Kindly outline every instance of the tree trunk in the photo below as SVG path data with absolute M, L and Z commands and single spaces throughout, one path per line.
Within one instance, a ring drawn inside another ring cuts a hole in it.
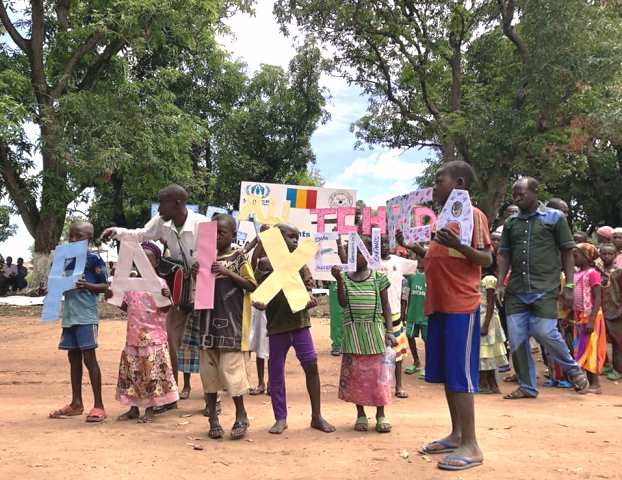
M 500 208 L 507 194 L 507 187 L 509 179 L 507 175 L 496 173 L 483 179 L 482 180 L 482 193 L 479 200 L 479 207 L 486 215 L 491 226 L 497 217 Z

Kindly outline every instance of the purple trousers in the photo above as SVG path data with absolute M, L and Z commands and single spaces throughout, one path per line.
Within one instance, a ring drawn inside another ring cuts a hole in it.
M 287 417 L 287 407 L 285 381 L 285 366 L 287 354 L 290 348 L 293 347 L 300 362 L 303 368 L 308 364 L 316 362 L 317 358 L 309 328 L 303 328 L 293 331 L 269 336 L 269 344 L 270 354 L 268 362 L 269 380 L 271 399 L 274 415 L 276 420 L 285 420 Z

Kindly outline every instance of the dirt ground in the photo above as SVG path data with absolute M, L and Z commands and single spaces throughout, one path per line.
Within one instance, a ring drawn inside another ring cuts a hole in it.
M 448 432 L 448 415 L 442 389 L 412 377 L 405 377 L 410 399 L 397 401 L 386 410 L 395 428 L 391 434 L 357 433 L 351 429 L 356 416 L 354 407 L 336 399 L 340 359 L 329 356 L 328 320 L 316 319 L 312 330 L 320 357 L 324 416 L 338 427 L 337 433 L 329 435 L 308 429 L 309 407 L 302 371 L 291 353 L 287 365 L 289 430 L 281 437 L 266 433 L 273 420 L 269 396 L 247 398 L 247 407 L 252 423 L 248 438 L 239 442 L 208 440 L 207 421 L 200 413 L 203 405 L 199 376 L 193 376 L 191 400 L 180 403 L 180 409 L 159 417 L 151 426 L 117 422 L 113 419 L 122 412 L 122 406 L 114 400 L 118 362 L 125 336 L 125 322 L 119 319 L 101 321 L 98 355 L 104 378 L 104 399 L 109 419 L 100 425 L 86 424 L 83 417 L 49 421 L 47 412 L 66 404 L 71 395 L 66 355 L 56 349 L 61 327 L 57 324 L 42 324 L 35 316 L 0 316 L 0 478 L 52 479 L 201 478 L 310 479 L 416 478 L 421 479 L 605 479 L 622 478 L 622 385 L 603 380 L 603 396 L 580 396 L 568 391 L 543 390 L 539 399 L 510 402 L 493 395 L 476 397 L 478 436 L 485 455 L 484 467 L 461 473 L 438 472 L 435 459 L 417 455 L 417 447 Z M 231 399 L 223 397 L 223 426 L 233 424 Z M 88 409 L 92 398 L 85 371 L 84 398 Z

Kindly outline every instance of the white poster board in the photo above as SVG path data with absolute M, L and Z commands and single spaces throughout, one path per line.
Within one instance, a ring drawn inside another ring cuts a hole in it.
M 310 209 L 323 208 L 356 207 L 356 191 L 348 189 L 328 188 L 255 182 L 242 182 L 240 194 L 240 218 L 239 231 L 247 234 L 246 241 L 250 241 L 256 237 L 255 225 L 249 219 L 248 211 L 262 214 L 267 223 L 288 223 L 298 228 L 301 233 L 301 238 L 313 238 L 313 234 L 317 232 L 317 216 L 310 213 Z M 320 243 L 320 249 L 325 252 L 330 248 L 333 253 L 325 253 L 323 257 L 327 263 L 340 263 L 337 253 L 337 246 L 335 241 L 325 241 Z M 332 280 L 331 272 L 324 272 L 316 271 L 314 261 L 309 264 L 315 280 Z M 336 216 L 326 218 L 326 231 L 331 231 L 336 225 Z M 354 217 L 347 217 L 347 223 L 354 226 Z M 251 208 L 247 205 L 244 209 L 246 202 L 253 202 L 257 204 Z

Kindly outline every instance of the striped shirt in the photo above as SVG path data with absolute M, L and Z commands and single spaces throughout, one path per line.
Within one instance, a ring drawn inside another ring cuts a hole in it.
M 367 279 L 360 281 L 353 281 L 346 273 L 342 273 L 346 294 L 347 306 L 343 309 L 344 315 L 343 323 L 344 332 L 342 349 L 343 353 L 363 355 L 370 355 L 381 354 L 385 352 L 385 338 L 386 328 L 380 296 L 380 292 L 389 288 L 390 284 L 388 276 L 373 270 Z

